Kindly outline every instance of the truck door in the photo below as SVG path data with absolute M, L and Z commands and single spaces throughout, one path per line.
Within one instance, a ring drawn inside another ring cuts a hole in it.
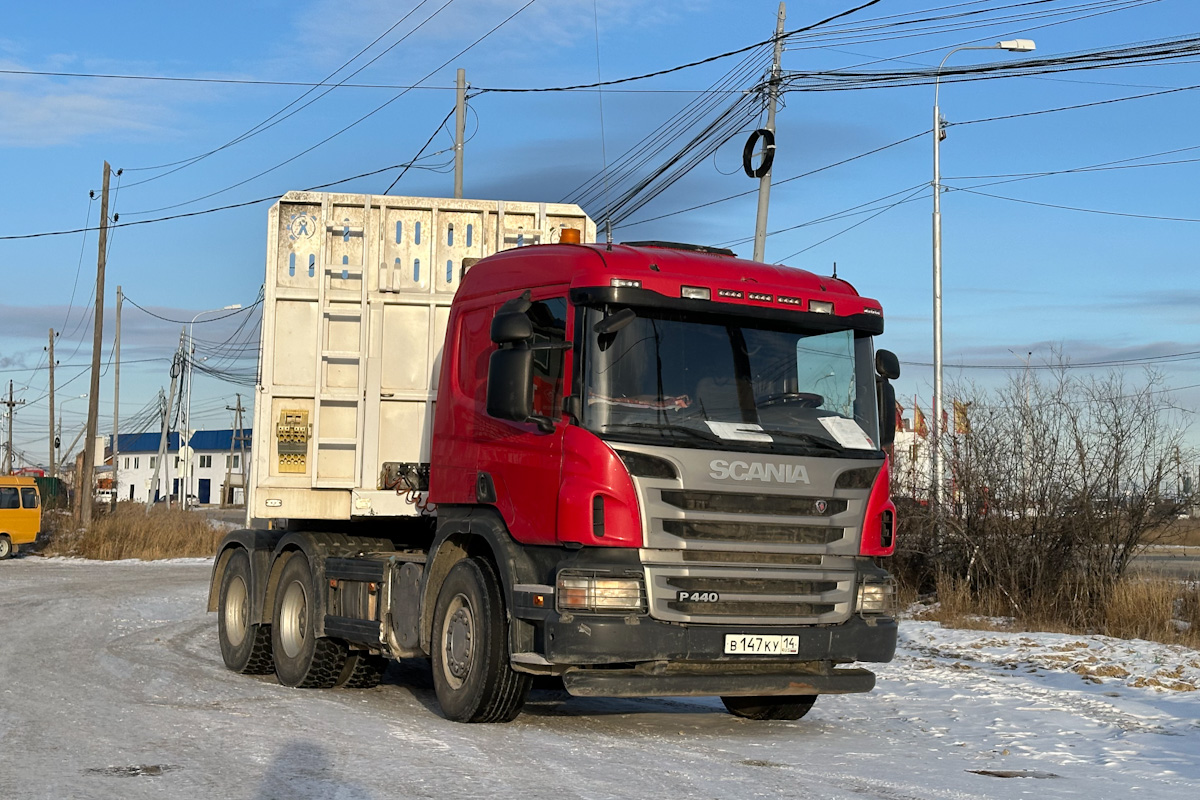
M 552 543 L 556 541 L 556 501 L 562 470 L 563 399 L 570 370 L 571 352 L 563 347 L 568 340 L 570 305 L 567 301 L 565 288 L 535 291 L 528 312 L 534 334 L 533 413 L 554 422 L 553 431 L 541 431 L 535 424 L 494 421 L 491 425 L 481 426 L 480 431 L 490 441 L 483 446 L 483 470 L 489 473 L 495 485 L 497 505 L 515 539 L 527 543 Z

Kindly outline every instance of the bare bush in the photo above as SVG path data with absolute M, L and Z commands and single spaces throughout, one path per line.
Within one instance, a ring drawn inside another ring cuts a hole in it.
M 1185 425 L 1158 376 L 1152 373 L 1134 386 L 1119 372 L 1100 377 L 1080 375 L 1061 366 L 1043 375 L 1027 371 L 992 393 L 968 386 L 957 390 L 958 402 L 965 405 L 967 425 L 953 425 L 942 440 L 948 501 L 938 514 L 931 506 L 911 502 L 901 511 L 911 515 L 899 531 L 898 572 L 903 580 L 925 586 L 938 583 L 939 574 L 966 582 L 976 599 L 1002 597 L 1009 615 L 1024 620 L 1041 619 L 1078 628 L 1103 627 L 1112 594 L 1151 530 L 1168 530 L 1192 499 L 1180 495 L 1177 476 Z M 896 453 L 903 471 L 905 453 Z

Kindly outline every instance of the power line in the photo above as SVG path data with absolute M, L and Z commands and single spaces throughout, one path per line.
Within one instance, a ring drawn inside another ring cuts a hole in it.
M 281 195 L 277 193 L 256 199 L 212 208 L 149 219 L 114 223 L 109 225 L 110 231 L 117 228 L 156 223 L 204 215 L 221 211 L 230 210 L 278 200 Z M 316 191 L 404 167 L 403 163 L 389 166 L 330 182 L 310 187 L 300 191 Z M 77 229 L 43 232 L 32 234 L 8 235 L 0 236 L 0 241 L 30 239 L 90 232 L 98 230 L 98 226 Z M 429 154 L 428 159 L 447 151 L 439 151 Z M 417 170 L 426 168 L 421 166 L 416 166 Z
M 204 324 L 218 321 L 253 310 L 257 306 L 262 302 L 261 297 L 249 306 L 231 311 L 230 313 L 208 319 L 191 321 L 187 320 L 176 320 L 161 316 L 141 306 L 127 295 L 124 295 L 124 301 L 129 303 L 144 313 L 159 320 L 170 323 L 177 324 Z
M 130 168 L 137 171 L 161 169 L 171 167 L 177 168 L 131 185 L 136 186 L 164 177 L 270 129 L 321 99 L 344 81 L 332 85 L 326 91 L 283 116 L 283 112 L 309 95 L 317 86 L 313 87 L 258 124 L 232 140 L 210 151 L 188 159 L 154 167 Z M 327 76 L 319 85 L 324 85 L 339 72 L 348 66 L 394 30 L 429 1 L 422 0 L 382 34 Z M 445 4 L 414 28 L 369 61 L 347 76 L 346 80 L 358 74 L 403 42 L 444 10 L 453 0 L 448 0 Z
M 1165 221 L 1196 223 L 1200 222 L 1200 218 L 1189 218 L 1142 214 L 1095 209 L 1048 203 L 1029 200 L 981 192 L 973 189 L 963 188 L 954 188 L 953 190 L 990 198 L 1031 205 L 1056 209 L 1113 216 Z
M 1200 360 L 1200 350 L 1156 356 L 1148 356 L 1125 359 L 1108 359 L 1089 362 L 1070 362 L 1043 364 L 1015 365 L 975 364 L 948 364 L 947 366 L 954 369 L 998 370 L 1006 371 L 1023 370 L 1092 369 L 1119 366 L 1134 366 L 1139 365 L 1152 366 L 1162 363 L 1172 363 L 1195 360 Z M 902 361 L 901 363 L 909 366 L 932 367 L 932 362 Z
M 216 196 L 262 177 L 306 155 L 355 127 L 386 108 L 408 93 L 405 90 L 343 127 L 309 147 L 274 165 L 249 177 L 223 188 L 189 200 L 135 213 L 140 214 L 149 214 L 181 207 Z M 483 41 L 538 0 L 528 0 L 527 2 L 473 42 L 427 73 L 418 83 L 423 82 Z

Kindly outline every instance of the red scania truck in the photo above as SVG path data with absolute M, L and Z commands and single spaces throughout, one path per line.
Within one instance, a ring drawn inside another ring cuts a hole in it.
M 853 663 L 890 661 L 897 638 L 892 581 L 877 560 L 894 552 L 895 509 L 890 499 L 887 448 L 894 434 L 895 355 L 872 345 L 884 327 L 881 306 L 839 279 L 738 259 L 729 251 L 670 243 L 594 244 L 595 226 L 577 206 L 295 192 L 271 209 L 247 528 L 227 534 L 217 551 L 210 592 L 223 660 L 232 671 L 275 675 L 296 687 L 374 687 L 388 659 L 429 657 L 438 701 L 447 718 L 467 722 L 508 721 L 518 714 L 535 676 L 559 676 L 569 694 L 587 696 L 719 696 L 733 714 L 756 719 L 799 719 L 819 694 L 870 691 L 875 675 Z

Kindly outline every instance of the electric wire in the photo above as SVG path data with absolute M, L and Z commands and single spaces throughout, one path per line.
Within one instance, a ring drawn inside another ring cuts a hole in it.
M 197 156 L 166 164 L 149 167 L 133 167 L 130 171 L 142 171 L 173 168 L 166 172 L 130 185 L 138 186 L 174 173 L 184 168 L 249 139 L 277 125 L 323 98 L 335 88 L 361 72 L 414 34 L 455 0 L 450 0 L 414 28 L 338 83 L 332 84 L 326 83 L 382 40 L 426 4 L 429 0 L 422 0 L 384 32 L 327 76 L 320 84 L 314 86 L 252 128 L 220 146 Z M 326 91 L 283 116 L 279 116 L 321 86 L 328 86 Z
M 360 117 L 305 149 L 278 163 L 249 177 L 215 191 L 184 201 L 137 212 L 132 212 L 139 216 L 178 208 L 216 196 L 256 180 L 312 152 L 382 111 L 407 94 L 409 90 L 404 90 Z M 422 83 L 486 39 L 538 0 L 527 0 L 527 2 L 503 20 L 474 41 L 426 74 L 418 83 Z

